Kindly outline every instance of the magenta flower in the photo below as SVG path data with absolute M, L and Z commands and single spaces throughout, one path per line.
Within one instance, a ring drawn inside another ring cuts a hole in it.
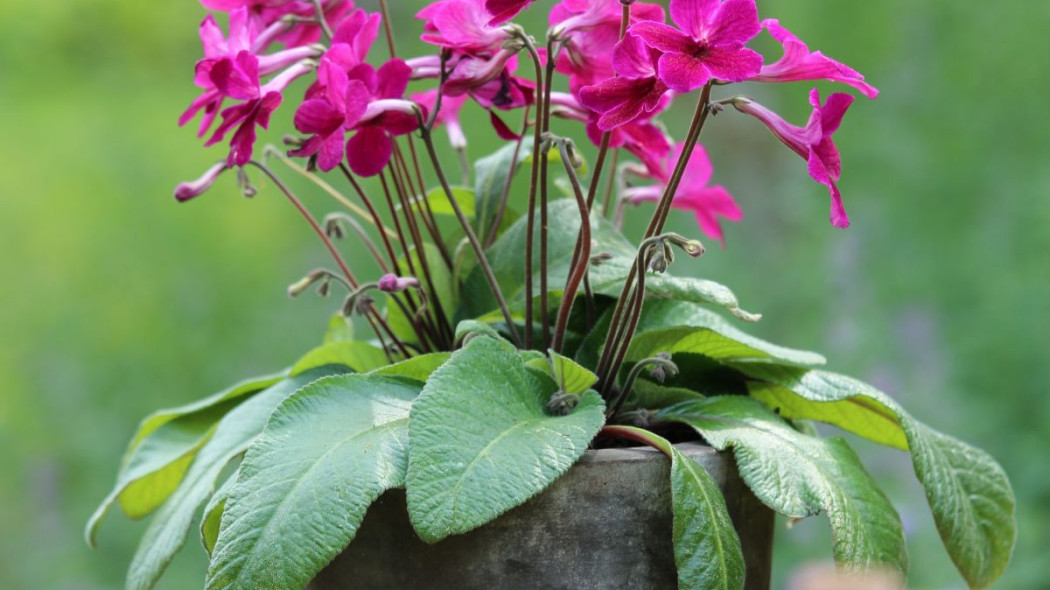
M 423 41 L 441 47 L 475 54 L 496 52 L 500 50 L 503 43 L 510 35 L 502 27 L 492 25 L 493 15 L 477 0 L 440 0 L 429 5 L 415 16 L 425 21 L 424 27 L 425 31 L 421 37 Z
M 688 92 L 703 86 L 713 79 L 729 82 L 741 82 L 758 74 L 762 65 L 762 57 L 757 53 L 743 46 L 761 31 L 755 0 L 671 0 L 669 6 L 672 19 L 682 30 L 660 23 L 648 21 L 633 25 L 630 30 L 651 46 L 664 52 L 659 61 L 659 77 L 670 88 L 679 92 Z
M 839 152 L 832 139 L 832 135 L 837 131 L 846 112 L 854 100 L 853 96 L 843 93 L 832 93 L 822 106 L 818 89 L 813 89 L 809 95 L 813 111 L 806 126 L 800 127 L 789 124 L 778 115 L 765 107 L 748 99 L 736 99 L 733 103 L 735 108 L 760 120 L 778 139 L 808 162 L 808 168 L 811 178 L 828 187 L 831 198 L 831 223 L 837 228 L 847 228 L 850 223 L 843 204 L 841 194 L 836 184 L 841 174 L 841 162 Z
M 410 288 L 420 288 L 420 281 L 414 277 L 399 277 L 394 274 L 389 273 L 382 276 L 377 283 L 377 288 L 381 291 L 388 293 L 398 293 Z
M 604 131 L 609 131 L 657 110 L 669 87 L 657 77 L 657 64 L 661 54 L 645 44 L 639 36 L 629 33 L 615 46 L 612 59 L 613 67 L 619 77 L 609 79 L 599 84 L 580 88 L 579 95 L 581 103 L 588 108 L 601 114 L 597 125 Z
M 338 166 L 343 159 L 346 131 L 356 126 L 364 114 L 371 97 L 369 90 L 362 80 L 350 80 L 346 72 L 326 57 L 319 66 L 318 73 L 321 90 L 314 98 L 309 98 L 300 105 L 294 117 L 294 126 L 302 133 L 312 134 L 299 149 L 292 151 L 290 155 L 301 157 L 317 155 L 317 164 L 320 169 L 327 172 Z
M 513 18 L 536 0 L 485 0 L 484 4 L 487 11 L 493 15 L 491 19 L 491 24 L 498 24 L 503 23 Z
M 713 170 L 709 157 L 702 145 L 697 144 L 687 164 L 678 190 L 671 204 L 672 208 L 691 212 L 695 215 L 699 228 L 708 236 L 719 241 L 725 246 L 724 234 L 719 218 L 737 222 L 743 219 L 743 213 L 729 192 L 722 186 L 708 187 Z M 624 195 L 628 202 L 635 205 L 646 201 L 659 202 L 670 176 L 665 168 L 659 184 L 643 187 L 634 187 L 627 190 Z M 685 145 L 680 143 L 667 161 L 669 166 L 678 161 Z
M 275 41 L 284 43 L 289 49 L 317 42 L 321 36 L 321 30 L 318 25 L 310 22 L 287 22 L 284 17 L 293 16 L 307 21 L 315 16 L 316 8 L 313 2 L 308 0 L 200 0 L 207 9 L 224 12 L 232 12 L 239 9 L 245 9 L 255 25 L 264 30 L 259 36 L 267 41 L 264 47 Z M 322 0 L 322 6 L 327 22 L 334 27 L 355 8 L 352 0 Z
M 410 133 L 418 128 L 417 104 L 403 98 L 412 70 L 405 62 L 399 59 L 391 59 L 374 73 L 367 64 L 363 64 L 351 72 L 351 79 L 361 81 L 369 91 L 371 99 L 359 120 L 353 127 L 353 132 L 346 145 L 347 164 L 357 174 L 364 177 L 377 176 L 389 162 L 393 152 L 393 137 Z
M 557 70 L 570 77 L 570 88 L 575 94 L 580 88 L 598 83 L 615 75 L 612 64 L 612 54 L 619 37 L 622 9 L 620 4 L 603 0 L 562 0 L 550 13 L 551 34 L 563 39 L 563 48 L 556 60 Z M 631 23 L 647 20 L 663 22 L 665 18 L 663 8 L 659 5 L 637 2 L 631 5 Z
M 820 51 L 810 52 L 807 46 L 797 37 L 785 28 L 775 19 L 766 19 L 762 24 L 778 42 L 782 43 L 784 53 L 780 60 L 772 64 L 763 66 L 758 74 L 752 80 L 760 82 L 786 82 L 824 79 L 849 85 L 857 89 L 869 98 L 874 99 L 878 96 L 879 92 L 876 88 L 866 83 L 863 75 L 843 64 L 823 55 Z

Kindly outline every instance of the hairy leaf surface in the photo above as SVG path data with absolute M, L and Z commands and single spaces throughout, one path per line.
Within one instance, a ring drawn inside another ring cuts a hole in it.
M 384 491 L 404 484 L 407 459 L 409 410 L 420 389 L 419 384 L 396 378 L 365 375 L 346 375 L 323 378 L 297 391 L 275 410 L 263 433 L 252 443 L 240 467 L 239 476 L 228 497 L 205 586 L 209 590 L 279 590 L 303 587 L 352 541 L 369 505 Z
M 604 406 L 599 396 L 591 390 L 583 395 L 578 406 L 567 416 L 549 416 L 544 409 L 556 387 L 552 380 L 527 370 L 519 353 L 506 343 L 486 336 L 472 339 L 430 377 L 411 412 L 407 496 L 410 519 L 421 538 L 430 543 L 481 526 L 546 488 L 578 459 L 604 423 Z

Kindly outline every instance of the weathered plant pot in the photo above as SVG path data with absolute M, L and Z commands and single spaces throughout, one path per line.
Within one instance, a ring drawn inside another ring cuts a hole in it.
M 662 454 L 647 448 L 591 450 L 568 472 L 544 492 L 479 529 L 429 545 L 418 539 L 409 522 L 403 489 L 387 492 L 370 509 L 353 543 L 310 584 L 313 590 L 386 590 L 407 589 L 503 590 L 548 589 L 595 590 L 603 589 L 666 590 L 678 587 L 672 542 L 672 519 L 669 482 L 669 462 Z M 684 443 L 675 446 L 703 465 L 723 490 L 730 515 L 741 539 L 746 566 L 746 589 L 769 589 L 774 519 L 773 513 L 761 504 L 740 480 L 732 456 L 696 443 Z

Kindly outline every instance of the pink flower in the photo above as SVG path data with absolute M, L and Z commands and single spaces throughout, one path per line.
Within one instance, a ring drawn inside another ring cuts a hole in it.
M 669 155 L 672 147 L 664 132 L 651 122 L 651 118 L 671 103 L 666 95 L 658 108 L 652 112 L 631 122 L 613 129 L 610 134 L 609 146 L 614 149 L 623 148 L 636 157 L 645 165 L 651 176 L 658 177 L 663 173 L 664 161 Z M 585 123 L 587 136 L 597 147 L 602 143 L 603 132 L 598 125 L 598 114 L 585 108 L 572 94 L 553 92 L 551 98 L 553 115 Z
M 256 136 L 255 127 L 268 128 L 270 117 L 282 101 L 282 92 L 292 80 L 310 71 L 310 66 L 299 64 L 287 69 L 264 86 L 260 86 L 257 75 L 257 63 L 250 54 L 242 51 L 235 65 L 226 66 L 226 62 L 221 62 L 212 71 L 212 77 L 220 91 L 227 95 L 245 101 L 221 111 L 222 121 L 205 145 L 209 146 L 221 141 L 232 128 L 237 128 L 231 139 L 231 148 L 227 161 L 230 166 L 243 166 L 251 160 Z M 254 78 L 254 84 L 246 82 Z
M 502 27 L 489 24 L 493 19 L 492 13 L 486 10 L 478 0 L 440 0 L 429 5 L 417 14 L 417 18 L 425 20 L 425 32 L 421 37 L 423 41 L 448 49 L 454 49 L 471 53 L 485 53 L 498 51 L 509 35 Z
M 364 113 L 371 98 L 371 94 L 365 83 L 360 80 L 350 80 L 346 72 L 326 57 L 319 66 L 318 75 L 322 88 L 317 97 L 305 99 L 296 112 L 293 125 L 302 133 L 312 134 L 300 148 L 289 153 L 294 156 L 311 156 L 317 154 L 317 167 L 326 172 L 336 167 L 343 160 L 346 131 L 357 125 Z
M 850 223 L 843 205 L 841 194 L 836 184 L 841 174 L 841 162 L 839 152 L 832 139 L 832 135 L 837 131 L 846 112 L 854 100 L 853 96 L 843 93 L 834 93 L 829 96 L 826 103 L 822 105 L 819 91 L 814 88 L 809 96 L 813 111 L 806 126 L 800 127 L 789 124 L 778 115 L 765 107 L 748 99 L 736 99 L 733 103 L 735 108 L 760 120 L 783 143 L 807 161 L 810 177 L 828 187 L 831 197 L 831 222 L 836 228 L 847 228 Z
M 721 242 L 725 247 L 725 238 L 719 217 L 735 222 L 743 219 L 743 213 L 728 191 L 722 186 L 707 187 L 712 174 L 711 161 L 702 145 L 697 144 L 687 164 L 678 190 L 671 204 L 672 208 L 693 212 L 699 227 L 706 235 Z M 645 201 L 656 202 L 660 200 L 670 176 L 665 168 L 660 184 L 644 187 L 629 188 L 625 193 L 625 197 L 629 203 L 636 205 Z M 673 165 L 681 156 L 685 144 L 678 144 L 668 161 L 668 165 Z
M 563 38 L 563 50 L 557 57 L 557 71 L 570 76 L 570 89 L 575 93 L 582 87 L 598 83 L 615 75 L 612 64 L 612 54 L 619 37 L 622 14 L 622 7 L 619 3 L 602 0 L 562 0 L 550 13 L 551 34 Z M 631 7 L 631 24 L 644 20 L 664 21 L 664 9 L 658 5 L 636 2 Z
M 316 7 L 311 0 L 200 0 L 207 9 L 225 12 L 232 12 L 239 9 L 245 9 L 255 25 L 264 30 L 259 36 L 265 40 L 264 48 L 274 41 L 283 43 L 290 48 L 316 43 L 321 38 L 321 31 L 318 25 L 308 22 L 300 22 L 292 23 L 282 20 L 285 16 L 294 16 L 303 19 L 310 19 L 316 15 Z M 322 9 L 329 24 L 334 27 L 355 8 L 352 0 L 322 0 Z
M 377 288 L 381 291 L 388 293 L 398 293 L 410 288 L 420 288 L 420 281 L 414 277 L 399 277 L 396 275 L 388 273 L 380 278 L 377 284 Z
M 371 66 L 363 64 L 350 73 L 351 80 L 360 80 L 368 90 L 371 98 L 359 120 L 353 127 L 353 132 L 346 145 L 347 164 L 357 174 L 364 177 L 377 176 L 389 162 L 393 152 L 393 136 L 403 135 L 418 129 L 417 104 L 402 98 L 409 82 L 412 69 L 400 59 L 391 59 L 377 70 L 372 72 Z
M 511 110 L 535 103 L 534 82 L 514 76 L 518 62 L 517 57 L 505 51 L 501 51 L 496 57 L 488 60 L 474 57 L 463 57 L 457 62 L 444 87 L 447 96 L 460 96 L 467 93 L 486 109 Z
M 464 95 L 459 97 L 449 96 L 443 96 L 440 109 L 435 117 L 435 124 L 444 126 L 449 138 L 450 145 L 453 149 L 460 150 L 467 148 L 467 141 L 459 117 L 459 113 L 468 98 Z M 422 93 L 415 94 L 410 98 L 432 113 L 436 105 L 437 93 L 436 88 Z
M 672 19 L 682 30 L 660 23 L 648 21 L 633 25 L 630 30 L 651 46 L 665 53 L 659 59 L 659 77 L 668 87 L 679 92 L 687 92 L 703 86 L 713 79 L 731 82 L 740 82 L 757 75 L 762 65 L 761 55 L 743 46 L 761 31 L 755 0 L 671 0 L 669 6 Z
M 879 92 L 876 88 L 866 83 L 863 75 L 843 64 L 823 55 L 820 51 L 810 52 L 808 48 L 801 40 L 779 24 L 777 19 L 767 19 L 761 23 L 778 42 L 782 44 L 784 52 L 780 60 L 772 64 L 763 66 L 757 76 L 752 79 L 759 82 L 786 82 L 823 79 L 847 84 L 857 89 L 869 98 L 874 99 L 878 96 Z
M 612 59 L 613 67 L 619 77 L 609 79 L 599 84 L 582 88 L 579 92 L 580 102 L 588 108 L 601 114 L 597 124 L 604 131 L 609 131 L 657 110 L 669 87 L 657 77 L 657 64 L 661 54 L 648 46 L 636 35 L 629 33 L 615 46 Z
M 491 20 L 492 24 L 499 24 L 507 21 L 515 17 L 536 0 L 485 0 L 485 7 L 493 16 Z

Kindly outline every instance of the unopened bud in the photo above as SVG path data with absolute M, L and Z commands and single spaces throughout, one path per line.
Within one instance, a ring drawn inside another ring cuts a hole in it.
M 592 256 L 590 264 L 593 266 L 600 266 L 606 262 L 613 259 L 613 255 L 608 252 L 601 252 Z
M 396 293 L 401 292 L 409 288 L 420 288 L 420 281 L 414 277 L 399 277 L 393 274 L 387 274 L 380 278 L 377 284 L 379 290 L 388 293 Z
M 287 290 L 289 296 L 294 298 L 300 295 L 310 288 L 314 284 L 328 275 L 324 270 L 314 270 L 298 281 L 289 286 Z
M 298 149 L 302 147 L 305 142 L 303 138 L 291 134 L 287 134 L 282 137 L 282 143 L 286 146 Z
M 242 167 L 237 170 L 238 178 L 238 184 L 244 197 L 249 198 L 256 196 L 257 190 L 250 180 L 244 168 Z
M 179 184 L 176 188 L 174 194 L 177 201 L 184 202 L 201 195 L 209 189 L 220 175 L 229 168 L 226 162 L 224 161 L 215 164 L 206 171 L 202 176 L 195 180 Z

